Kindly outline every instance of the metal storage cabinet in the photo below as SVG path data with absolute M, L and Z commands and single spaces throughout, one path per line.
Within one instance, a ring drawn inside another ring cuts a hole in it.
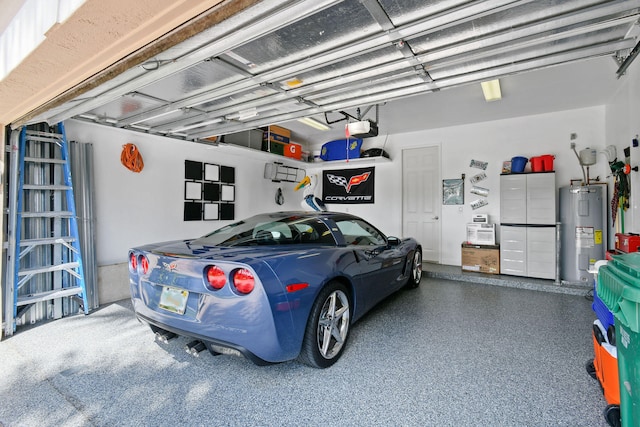
M 526 175 L 526 223 L 538 225 L 555 225 L 557 220 L 557 208 L 555 182 L 555 173 L 536 173 L 534 174 Z
M 526 241 L 527 271 L 526 275 L 530 277 L 549 279 L 555 279 L 556 251 L 556 227 L 526 227 L 527 232 Z
M 519 174 L 513 174 L 511 175 L 501 175 L 500 200 L 500 222 L 503 224 L 527 224 L 527 175 Z
M 527 268 L 526 253 L 527 249 L 526 242 L 526 227 L 522 226 L 501 226 L 500 258 L 500 270 L 501 274 L 505 274 L 523 276 L 527 276 Z
M 532 173 L 530 174 L 515 174 L 501 175 L 500 205 L 501 238 L 500 236 L 501 255 L 500 264 L 501 274 L 515 275 L 549 279 L 554 279 L 556 272 L 556 234 L 557 208 L 555 178 L 555 173 Z

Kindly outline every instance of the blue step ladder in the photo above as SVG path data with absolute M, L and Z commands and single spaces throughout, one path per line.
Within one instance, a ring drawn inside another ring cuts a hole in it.
M 78 227 L 70 168 L 68 144 L 63 123 L 59 124 L 46 132 L 31 130 L 25 127 L 13 132 L 11 138 L 11 175 L 9 189 L 9 206 L 7 222 L 7 245 L 4 308 L 4 336 L 13 335 L 18 325 L 35 322 L 42 319 L 57 319 L 67 315 L 82 312 L 88 315 L 89 307 L 79 240 Z

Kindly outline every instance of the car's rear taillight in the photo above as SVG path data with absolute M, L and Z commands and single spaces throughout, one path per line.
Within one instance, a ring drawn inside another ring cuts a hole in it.
M 129 260 L 130 270 L 134 272 L 137 272 L 137 268 L 138 264 L 136 255 L 132 252 L 129 255 Z
M 143 275 L 144 274 L 147 274 L 149 271 L 149 262 L 148 258 L 144 255 L 141 255 L 139 258 L 139 264 L 142 270 Z
M 210 288 L 216 290 L 223 288 L 226 283 L 226 275 L 222 269 L 216 266 L 210 266 L 206 268 L 205 274 L 207 283 Z
M 233 279 L 232 281 L 235 288 L 239 293 L 245 294 L 249 294 L 254 288 L 255 284 L 255 280 L 253 274 L 247 269 L 242 268 L 235 271 L 233 275 Z

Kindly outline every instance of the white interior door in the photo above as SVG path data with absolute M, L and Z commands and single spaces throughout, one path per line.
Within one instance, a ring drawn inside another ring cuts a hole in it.
M 403 150 L 403 236 L 415 237 L 422 246 L 424 261 L 440 263 L 441 207 L 440 158 L 440 150 L 438 146 Z

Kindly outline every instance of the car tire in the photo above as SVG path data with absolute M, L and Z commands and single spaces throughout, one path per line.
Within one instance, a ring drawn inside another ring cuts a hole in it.
M 420 284 L 422 276 L 422 255 L 421 251 L 418 247 L 413 254 L 409 272 L 409 277 L 406 284 L 406 288 L 417 288 Z
M 334 364 L 341 356 L 345 348 L 349 332 L 352 310 L 347 288 L 341 283 L 333 281 L 328 283 L 321 291 L 313 305 L 307 324 L 300 354 L 297 360 L 314 368 L 327 368 Z

